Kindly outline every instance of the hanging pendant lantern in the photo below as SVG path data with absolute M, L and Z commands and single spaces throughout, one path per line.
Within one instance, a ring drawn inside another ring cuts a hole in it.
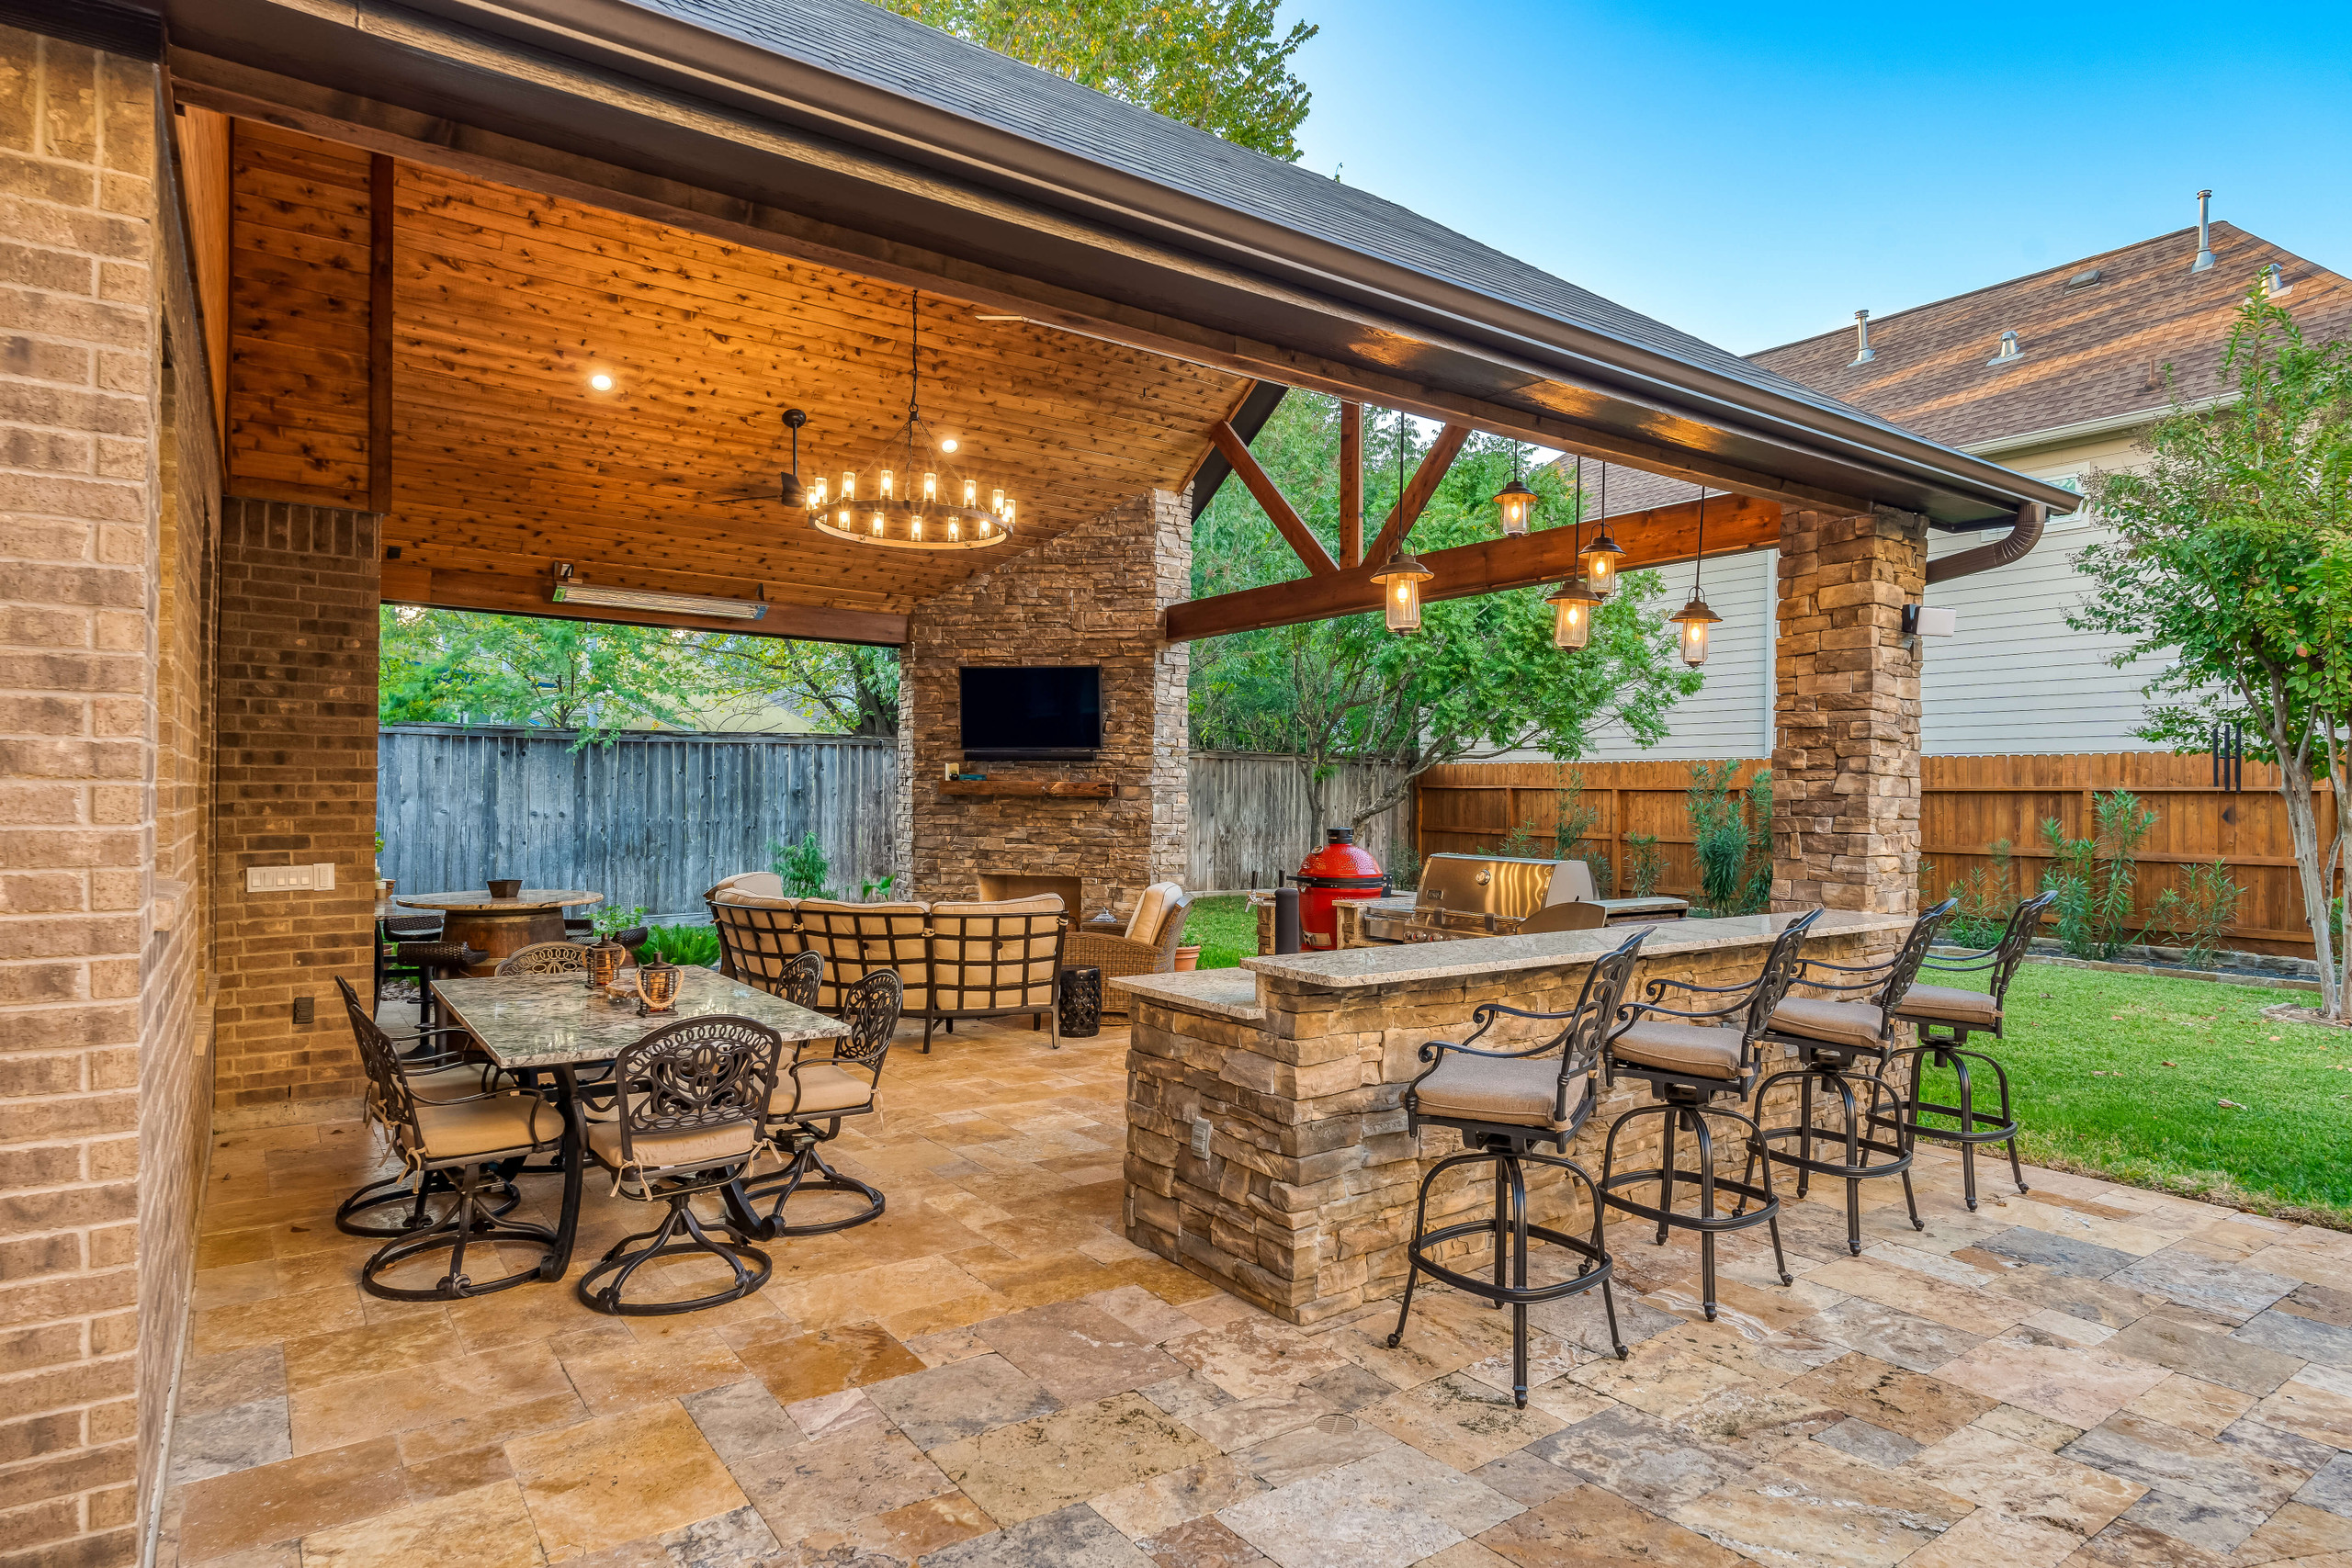
M 1492 498 L 1500 510 L 1502 533 L 1507 536 L 1522 536 L 1528 531 L 1532 512 L 1540 498 L 1523 483 L 1520 469 L 1519 444 L 1513 443 L 1514 471 L 1510 482 Z
M 1601 465 L 1600 517 L 1593 544 L 1579 551 L 1579 566 L 1592 592 L 1606 599 L 1617 586 L 1619 563 L 1627 552 L 1615 541 L 1608 527 L 1606 500 L 1607 464 Z
M 1555 608 L 1555 646 L 1563 649 L 1577 649 L 1587 646 L 1590 633 L 1592 619 L 1603 601 L 1592 591 L 1579 575 L 1562 583 L 1545 601 Z
M 1382 570 L 1374 574 L 1372 580 L 1384 585 L 1384 604 L 1385 626 L 1389 631 L 1407 633 L 1419 631 L 1421 622 L 1421 584 L 1436 575 L 1409 552 L 1400 548 Z
M 1704 664 L 1708 655 L 1709 627 L 1724 619 L 1708 606 L 1699 581 L 1703 562 L 1705 488 L 1702 486 L 1699 500 L 1697 548 L 1694 557 L 1694 578 L 1691 597 L 1683 608 L 1666 619 L 1677 627 L 1681 655 L 1686 664 L 1694 667 Z

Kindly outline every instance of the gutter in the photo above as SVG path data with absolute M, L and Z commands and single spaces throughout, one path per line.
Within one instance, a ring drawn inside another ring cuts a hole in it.
M 2230 392 L 2211 397 L 2035 430 L 2007 434 L 1960 446 L 1956 449 L 1971 455 L 1984 457 L 2143 428 L 2176 412 L 2196 413 L 2233 403 L 2240 394 Z
M 2019 507 L 2010 532 L 1999 539 L 1927 562 L 1926 582 L 1931 585 L 2011 565 L 2030 553 L 2041 539 L 2050 508 L 2037 502 L 2027 502 Z

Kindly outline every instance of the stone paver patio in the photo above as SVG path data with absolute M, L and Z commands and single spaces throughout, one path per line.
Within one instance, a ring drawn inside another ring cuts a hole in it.
M 1911 1231 L 1892 1183 L 1866 1217 L 1869 1250 L 1849 1258 L 1837 1189 L 1792 1207 L 1783 1224 L 1799 1282 L 1780 1288 L 1754 1232 L 1724 1244 L 1724 1321 L 1702 1321 L 1690 1246 L 1654 1248 L 1634 1224 L 1613 1227 L 1630 1360 L 1614 1360 L 1591 1297 L 1534 1309 L 1537 1387 L 1524 1411 L 1510 1404 L 1508 1318 L 1447 1290 L 1427 1291 L 1402 1348 L 1385 1348 L 1393 1304 L 1302 1332 L 1121 1240 L 1124 1032 L 1046 1051 L 1040 1034 L 965 1024 L 928 1059 L 903 1046 L 890 1060 L 880 1124 L 838 1146 L 890 1200 L 882 1221 L 833 1237 L 769 1244 L 777 1270 L 764 1292 L 716 1313 L 615 1322 L 549 1285 L 455 1304 L 380 1303 L 357 1290 L 360 1244 L 333 1229 L 334 1205 L 379 1164 L 366 1131 L 341 1123 L 217 1137 L 162 1562 L 263 1568 L 422 1563 L 998 1568 L 1406 1568 L 1412 1564 L 1764 1564 L 2352 1566 L 2352 1238 L 2052 1172 L 1968 1214 L 1949 1157 L 1921 1154 L 1923 1234 Z M 644 1215 L 592 1183 L 580 1254 L 583 1264 Z M 556 1185 L 537 1179 L 525 1210 L 547 1217 Z

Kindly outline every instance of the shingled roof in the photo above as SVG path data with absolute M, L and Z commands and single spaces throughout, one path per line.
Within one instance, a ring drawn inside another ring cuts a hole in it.
M 2280 298 L 2307 335 L 2352 337 L 2352 286 L 2343 277 L 2231 224 L 2217 221 L 2210 230 L 2215 265 L 2192 273 L 2197 231 L 2190 228 L 1869 321 L 1873 360 L 1855 365 L 1855 334 L 1849 327 L 1763 351 L 1753 361 L 1937 441 L 1963 448 L 2164 408 L 2174 395 L 2195 400 L 2224 389 L 2216 377 L 2231 319 L 2254 279 L 2275 261 L 2287 291 Z M 2006 332 L 2017 333 L 2019 353 L 2015 361 L 1991 366 Z

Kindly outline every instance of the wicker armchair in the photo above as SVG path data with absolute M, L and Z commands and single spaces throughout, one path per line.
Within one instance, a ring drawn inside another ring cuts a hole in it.
M 1127 936 L 1072 930 L 1069 937 L 1063 962 L 1065 966 L 1098 966 L 1105 982 L 1105 1011 L 1125 1011 L 1125 1008 L 1108 1005 L 1114 995 L 1106 983 L 1115 976 L 1171 972 L 1182 937 L 1192 897 L 1170 883 L 1148 890 L 1138 911 L 1158 922 L 1149 932 L 1139 932 L 1132 922 Z M 1157 913 L 1147 908 L 1154 891 L 1163 895 Z

